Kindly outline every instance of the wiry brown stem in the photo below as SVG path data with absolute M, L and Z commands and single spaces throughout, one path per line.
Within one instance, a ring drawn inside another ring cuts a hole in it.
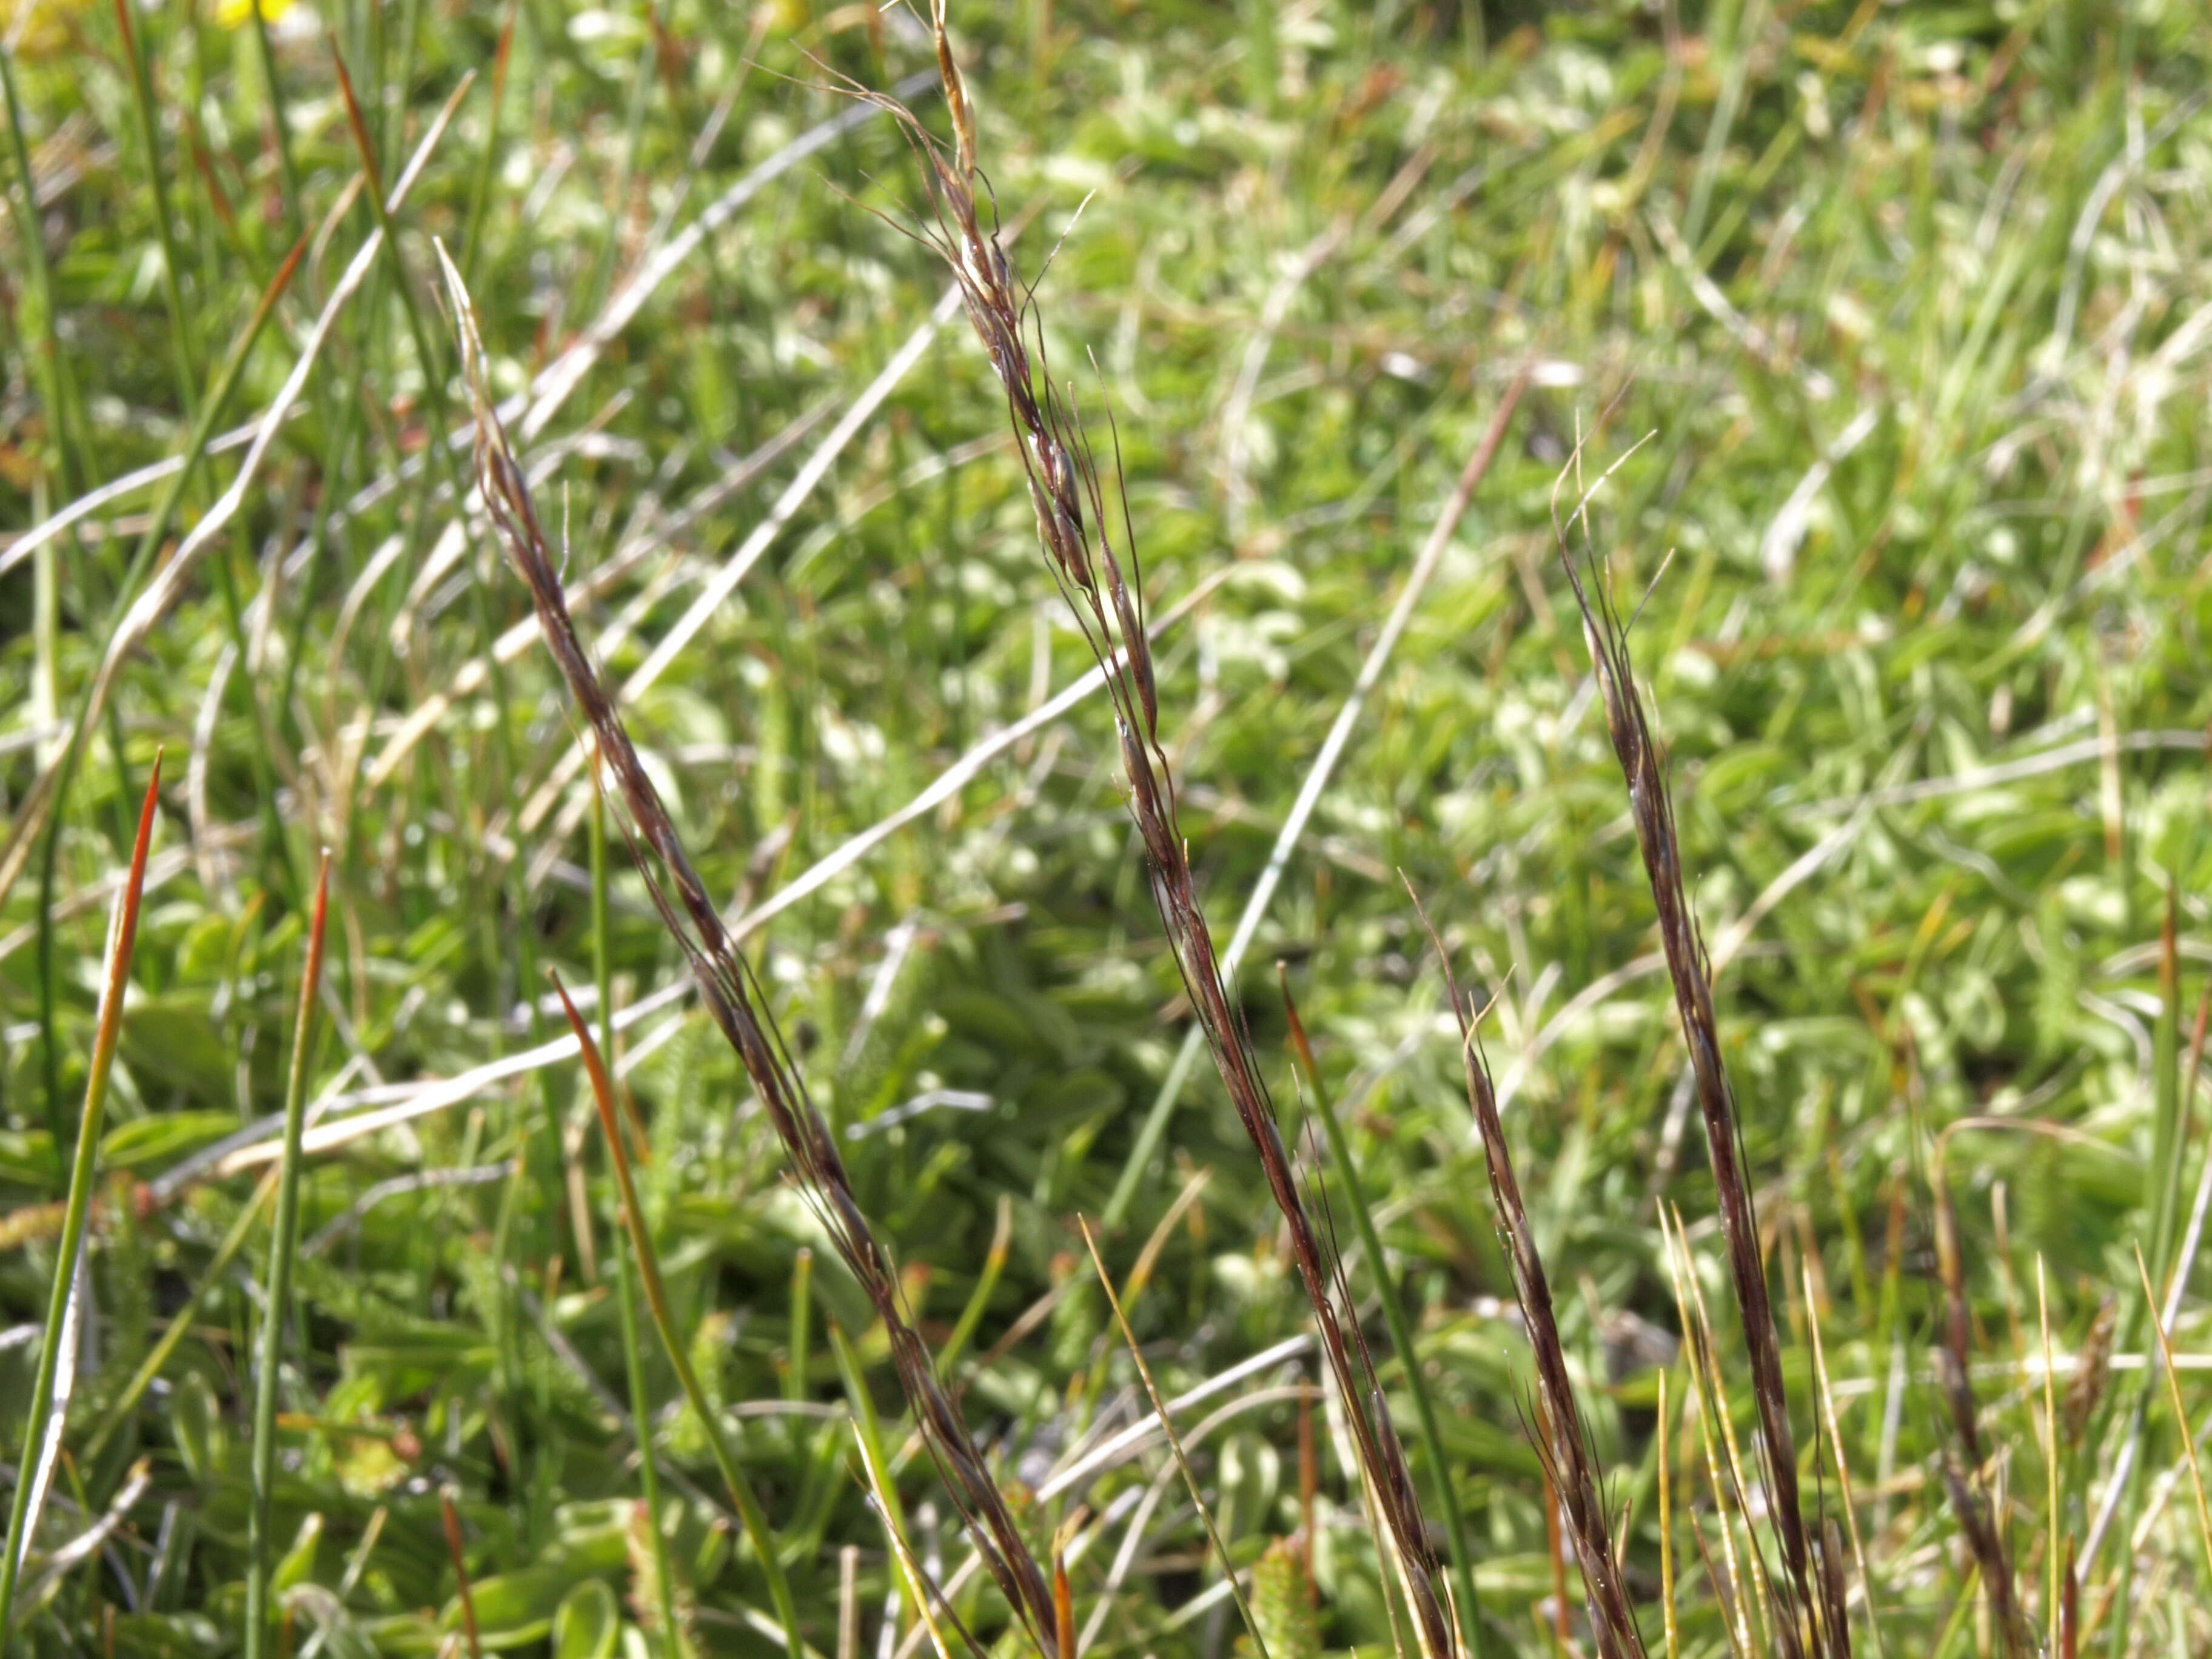
M 1830 1620 L 1826 1597 L 1814 1591 L 1814 1563 L 1801 1500 L 1796 1461 L 1776 1324 L 1759 1239 L 1754 1197 L 1745 1167 L 1735 1105 L 1721 1054 L 1707 953 L 1685 891 L 1677 832 L 1662 761 L 1634 680 L 1627 631 L 1601 582 L 1584 584 L 1554 495 L 1556 547 L 1577 602 L 1611 742 L 1628 788 L 1632 819 L 1656 910 L 1658 927 L 1686 1042 L 1717 1194 L 1732 1282 L 1748 1353 L 1761 1431 L 1759 1449 L 1771 1519 L 1786 1567 L 1785 1607 L 1775 1622 L 1784 1655 L 1849 1655 L 1849 1631 Z M 1570 517 L 1586 519 L 1586 502 Z
M 1280 1133 L 1242 1007 L 1229 994 L 1178 827 L 1174 779 L 1158 738 L 1158 695 L 1126 500 L 1120 501 L 1120 548 L 1116 547 L 1097 463 L 1076 411 L 1048 374 L 1030 293 L 1017 285 L 989 218 L 988 191 L 979 192 L 974 119 L 945 30 L 941 2 L 935 9 L 936 48 L 956 138 L 950 155 L 901 104 L 877 94 L 859 93 L 898 118 L 925 169 L 935 217 L 928 235 L 953 271 L 969 316 L 1006 397 L 1048 566 L 1108 678 L 1122 756 L 1128 808 L 1145 846 L 1153 897 L 1181 975 L 1224 1084 L 1286 1224 L 1297 1267 L 1320 1326 L 1322 1345 L 1360 1462 L 1376 1494 L 1390 1550 L 1427 1659 L 1450 1659 L 1457 1647 L 1437 1581 L 1425 1522 L 1331 1240 L 1315 1223 Z
M 896 1272 L 860 1208 L 836 1145 L 792 1060 L 750 965 L 732 942 L 578 635 L 529 492 L 486 387 L 483 349 L 462 279 L 440 246 L 476 421 L 476 471 L 487 511 L 534 604 L 540 630 L 627 808 L 626 830 L 653 904 L 684 954 L 708 1011 L 737 1054 L 793 1166 L 799 1184 L 845 1263 L 869 1298 L 889 1337 L 893 1364 L 927 1448 L 988 1567 L 1041 1655 L 1058 1659 L 1054 1612 L 1045 1576 L 1024 1541 L 994 1478 L 938 1377 L 929 1350 L 908 1316 Z
M 1939 1275 L 1946 1295 L 1943 1340 L 1934 1352 L 1937 1378 L 1948 1406 L 1957 1444 L 1944 1449 L 1943 1482 L 1955 1515 L 1978 1566 L 2002 1653 L 2009 1656 L 2033 1650 L 2033 1644 L 2019 1599 L 2013 1565 L 1978 1474 L 1984 1457 L 1970 1373 L 1971 1315 L 1966 1295 L 1956 1213 L 1948 1176 L 1948 1136 L 1938 1136 L 1930 1164 Z
M 1489 1072 L 1482 1056 L 1475 1023 L 1480 1012 L 1462 997 L 1448 953 L 1409 882 L 1407 887 L 1441 963 L 1459 1031 L 1468 1103 L 1482 1142 L 1495 1210 L 1535 1365 L 1540 1431 L 1534 1437 L 1571 1534 L 1583 1579 L 1589 1621 L 1601 1659 L 1640 1659 L 1645 1650 L 1609 1530 L 1597 1464 L 1574 1394 L 1547 1276 L 1516 1174 Z

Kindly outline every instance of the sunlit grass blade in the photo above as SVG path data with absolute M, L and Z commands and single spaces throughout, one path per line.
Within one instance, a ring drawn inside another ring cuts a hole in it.
M 1451 1486 L 1450 1473 L 1433 1402 L 1395 1274 L 1392 1272 L 1348 1141 L 1320 1070 L 1291 989 L 1286 965 L 1278 963 L 1278 975 L 1285 1012 L 1291 1051 L 1313 1101 L 1313 1115 L 1321 1126 L 1335 1178 L 1334 1193 L 1346 1203 L 1379 1291 L 1382 1310 L 1414 1411 L 1416 1427 L 1429 1468 L 1431 1495 L 1444 1528 L 1462 1620 L 1470 1622 L 1480 1616 L 1465 1525 Z
M 623 1139 L 611 1081 L 597 1042 L 556 972 L 548 971 L 578 1042 L 617 1183 L 623 1225 L 628 1232 L 648 1311 L 689 1406 L 705 1432 L 710 1453 L 756 1553 L 791 1659 L 805 1659 L 795 1602 L 763 1510 L 738 1466 L 720 1413 L 708 1397 L 690 1358 L 688 1347 L 676 1327 Z
M 328 910 L 330 854 L 322 855 L 310 919 L 294 1028 L 285 1100 L 283 1152 L 276 1171 L 276 1194 L 261 1320 L 251 1449 L 251 1506 L 249 1510 L 244 1649 L 247 1659 L 258 1659 L 270 1650 L 271 1522 L 276 1470 L 278 1396 L 285 1328 L 291 1317 L 291 1291 L 298 1241 L 300 1188 L 308 1073 L 324 957 Z
M 2160 1316 L 2147 1267 L 2139 1248 L 2136 1254 L 2139 1277 L 2151 1314 L 2161 1369 L 2175 1416 L 2183 1453 L 2191 1485 L 2199 1540 L 2209 1573 L 2212 1573 L 2212 1505 L 2208 1505 L 2207 1495 L 2187 1408 L 2181 1392 L 2179 1369 L 2163 1318 Z
M 142 804 L 127 882 L 117 902 L 82 1109 L 78 1118 L 64 1222 L 8 1526 L 3 1554 L 0 1554 L 0 1641 L 10 1629 L 15 1589 L 60 1449 L 65 1417 L 56 1398 L 59 1370 L 76 1335 L 75 1307 L 97 1159 L 140 916 L 147 862 L 157 808 L 162 757 L 157 750 Z
M 637 1291 L 629 1238 L 617 1228 L 611 1252 L 617 1285 L 619 1328 L 626 1382 L 640 1462 L 641 1499 L 647 1508 L 648 1553 L 654 1579 L 654 1599 L 669 1655 L 681 1654 L 672 1577 L 662 1526 L 661 1490 L 653 1431 L 653 1419 L 636 1307 Z M 614 1053 L 612 980 L 609 945 L 608 871 L 604 797 L 595 788 L 589 820 L 588 843 L 592 962 L 600 1019 L 599 1039 L 604 1054 Z M 588 1216 L 577 1217 L 580 1230 L 591 1226 Z
M 1270 1659 L 1267 1644 L 1240 1581 L 1235 1563 L 1221 1534 L 1164 1400 L 1129 1323 L 1110 1275 L 1099 1252 L 1087 1220 L 1079 1216 L 1079 1224 L 1097 1275 L 1107 1297 L 1116 1324 L 1169 1445 L 1170 1453 L 1200 1520 L 1241 1619 L 1260 1659 Z

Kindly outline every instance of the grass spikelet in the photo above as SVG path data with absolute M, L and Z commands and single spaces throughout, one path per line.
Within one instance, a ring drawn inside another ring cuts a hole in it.
M 1407 889 L 1441 964 L 1458 1029 L 1468 1101 L 1484 1147 L 1495 1216 L 1510 1266 L 1515 1292 L 1535 1363 L 1537 1444 L 1573 1545 L 1584 1583 L 1586 1607 L 1601 1659 L 1629 1659 L 1645 1651 L 1609 1528 L 1596 1461 L 1575 1394 L 1556 1320 L 1551 1290 L 1511 1158 L 1476 1027 L 1480 1011 L 1462 997 L 1443 943 L 1408 882 Z

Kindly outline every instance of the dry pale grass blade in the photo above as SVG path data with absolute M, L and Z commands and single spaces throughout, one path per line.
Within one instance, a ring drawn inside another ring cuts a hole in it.
M 2154 1309 L 2154 1329 L 2171 1401 L 2174 1410 L 2194 1498 L 2200 1543 L 2209 1574 L 2212 1574 L 2212 1506 L 2208 1506 L 2206 1491 L 2187 1412 L 2180 1389 L 2179 1370 L 2164 1319 L 2155 1317 L 2156 1301 L 2140 1248 L 2136 1249 L 2136 1261 L 2147 1305 Z
M 974 119 L 939 4 L 933 10 L 939 65 L 955 135 L 950 154 L 897 100 L 856 88 L 856 95 L 887 109 L 900 123 L 925 177 L 933 216 L 919 233 L 943 256 L 1006 400 L 1046 564 L 1106 677 L 1121 746 L 1129 811 L 1145 847 L 1153 897 L 1180 974 L 1229 1096 L 1288 1228 L 1293 1259 L 1315 1315 L 1345 1420 L 1380 1506 L 1381 1533 L 1408 1597 L 1425 1659 L 1450 1659 L 1458 1644 L 1428 1550 L 1426 1526 L 1389 1413 L 1376 1410 L 1381 1395 L 1333 1243 L 1316 1224 L 1279 1130 L 1242 1007 L 1231 998 L 1178 824 L 1175 781 L 1160 737 L 1155 669 L 1144 618 L 1144 591 L 1127 501 L 1101 469 L 1068 389 L 1053 380 L 1030 291 L 1016 282 L 995 227 L 995 208 L 979 184 Z M 1471 1644 L 1480 1646 L 1480 1620 L 1468 1609 Z
M 576 629 L 526 482 L 489 397 L 484 350 L 465 288 L 441 244 L 437 246 L 477 426 L 475 463 L 484 505 L 512 564 L 531 596 L 541 634 L 626 811 L 625 830 L 647 892 L 665 928 L 684 955 L 704 1006 L 740 1061 L 793 1164 L 799 1188 L 885 1328 L 894 1367 L 933 1460 L 1015 1615 L 1046 1659 L 1056 1659 L 1050 1589 L 988 1468 L 939 1381 L 929 1350 L 913 1324 L 892 1263 L 859 1206 L 837 1145 L 805 1086 L 756 978 L 693 866 L 674 823 Z
M 1836 1469 L 1844 1519 L 1866 1604 L 1866 1626 L 1872 1637 L 1875 1659 L 1886 1659 L 1886 1649 L 1875 1607 L 1875 1590 L 1858 1518 L 1854 1486 L 1840 1430 L 1839 1417 L 1825 1358 L 1824 1337 L 1817 1315 L 1808 1319 L 1814 1360 L 1815 1383 Z M 1810 1268 L 1807 1267 L 1807 1302 L 1811 1306 Z
M 1109 670 L 1095 665 L 1026 715 L 980 739 L 902 806 L 852 835 L 773 894 L 726 921 L 731 939 L 740 942 L 845 872 L 908 825 L 923 820 L 982 773 L 989 764 L 1054 724 L 1109 684 Z M 304 1150 L 316 1155 L 471 1100 L 526 1073 L 568 1062 L 579 1054 L 574 1036 L 564 1036 L 445 1078 L 380 1086 L 318 1103 L 329 1120 L 309 1130 Z M 252 1127 L 180 1163 L 151 1184 L 162 1203 L 199 1179 L 231 1175 L 274 1160 L 279 1145 L 269 1123 Z M 1200 583 L 1185 597 L 1147 621 L 1154 641 L 1198 609 L 1237 568 L 1227 567 Z M 672 1008 L 695 988 L 680 980 L 623 1007 L 615 1018 L 623 1030 Z M 0 960 L 33 936 L 27 926 L 0 941 Z M 165 854 L 149 866 L 149 886 L 161 879 Z M 179 853 L 173 869 L 187 868 L 189 856 Z M 539 637 L 533 615 L 526 638 Z
M 1537 1446 L 1583 1576 L 1587 1613 L 1601 1659 L 1629 1659 L 1645 1651 L 1607 1521 L 1596 1458 L 1580 1409 L 1559 1329 L 1548 1279 L 1520 1187 L 1477 1029 L 1480 1011 L 1462 995 L 1446 946 L 1407 880 L 1406 889 L 1445 975 L 1447 991 L 1458 1026 L 1467 1099 L 1483 1145 L 1494 1212 L 1512 1273 L 1515 1292 L 1536 1368 Z M 1560 1617 L 1566 1616 L 1565 1595 L 1560 1596 Z
M 824 478 L 832 465 L 927 352 L 939 329 L 956 308 L 955 295 L 949 291 L 923 323 L 917 326 L 820 441 L 760 520 L 621 687 L 620 700 L 632 702 L 653 685 L 763 557 Z M 523 806 L 517 822 L 525 833 L 537 829 L 582 769 L 581 751 L 572 750 Z
M 1589 495 L 1562 520 L 1558 496 L 1569 475 L 1563 471 L 1553 497 L 1554 544 L 1577 600 L 1612 744 L 1627 787 L 1632 819 L 1648 880 L 1686 1045 L 1716 1186 L 1734 1293 L 1747 1346 L 1761 1432 L 1759 1443 L 1769 1516 L 1784 1561 L 1789 1608 L 1777 1625 L 1783 1655 L 1845 1656 L 1850 1651 L 1849 1630 L 1830 1628 L 1826 1599 L 1814 1589 L 1814 1556 L 1803 1515 L 1780 1341 L 1760 1242 L 1753 1187 L 1744 1161 L 1736 1106 L 1724 1063 L 1711 988 L 1712 968 L 1686 893 L 1680 845 L 1666 769 L 1635 678 L 1627 626 L 1613 606 L 1601 566 L 1594 562 L 1587 582 L 1571 544 L 1570 526 L 1578 524 L 1588 544 Z M 1578 444 L 1569 470 L 1577 470 L 1583 447 Z
M 125 1524 L 130 1514 L 152 1486 L 152 1460 L 142 1455 L 130 1466 L 124 1481 L 97 1522 L 71 1540 L 50 1553 L 44 1559 L 38 1577 L 27 1589 L 27 1608 L 43 1605 L 69 1574 L 104 1549 Z
M 1269 1659 L 1268 1648 L 1244 1593 L 1234 1561 L 1222 1537 L 1168 1408 L 1127 1317 L 1122 1303 L 1100 1253 L 1086 1218 L 1078 1217 L 1079 1226 L 1126 1347 L 1132 1358 L 1170 1450 L 1170 1454 L 1201 1521 L 1240 1616 L 1261 1659 Z
M 1680 1217 L 1662 1207 L 1660 1218 L 1667 1263 L 1694 1389 L 1684 1409 L 1696 1411 L 1709 1487 L 1719 1522 L 1725 1578 L 1714 1572 L 1709 1559 L 1706 1563 L 1708 1580 L 1721 1585 L 1723 1615 L 1735 1652 L 1752 1652 L 1751 1618 L 1735 1546 L 1735 1521 L 1745 1518 L 1748 1547 L 1756 1554 L 1756 1535 L 1749 1532 L 1741 1483 L 1725 1480 L 1712 1422 L 1726 1414 L 1724 1379 L 1720 1375 L 1700 1292 L 1695 1291 L 1696 1265 L 1681 1235 Z M 1701 1531 L 1698 1535 L 1701 1552 L 1705 1547 Z
M 501 406 L 502 419 L 516 420 L 526 441 L 535 443 L 599 358 L 672 275 L 766 188 L 797 166 L 881 113 L 865 104 L 847 109 L 800 132 L 732 183 L 679 233 L 653 247 L 593 319 L 533 380 L 529 388 Z M 128 473 L 76 499 L 0 549 L 0 575 L 118 501 L 173 477 L 184 466 L 183 458 L 173 457 Z M 332 516 L 335 523 L 356 517 L 404 485 L 428 459 L 411 456 L 394 476 L 382 476 L 357 490 Z M 212 437 L 205 453 L 219 454 L 252 445 L 270 417 L 265 416 Z M 902 99 L 923 95 L 935 84 L 935 71 L 925 70 L 902 79 L 894 91 Z M 337 198 L 339 212 L 325 217 L 325 238 L 362 187 L 357 173 Z M 447 441 L 466 437 L 465 425 Z M 320 259 L 320 240 L 313 253 Z
M 1667 1444 L 1671 1428 L 1668 1410 L 1667 1370 L 1658 1373 L 1657 1426 L 1656 1432 L 1657 1502 L 1663 1629 L 1667 1659 L 1679 1659 L 1680 1639 L 1676 1610 L 1672 1515 L 1672 1479 Z
M 113 915 L 82 1109 L 80 1115 L 46 1318 L 23 1438 L 4 1547 L 0 1547 L 0 1641 L 9 1633 L 18 1579 L 31 1547 L 61 1453 L 88 1285 L 82 1267 L 98 1152 L 141 912 L 144 882 L 158 800 L 162 756 L 157 750 L 142 804 L 127 878 Z
M 1526 364 L 1508 386 L 1411 567 L 1396 598 L 1310 763 L 1248 897 L 1221 962 L 1224 977 L 1234 979 L 1364 711 L 1366 702 L 1384 672 L 1500 447 L 1528 380 Z M 1195 1060 L 1201 1032 L 1194 1027 L 1177 1055 L 1139 1133 L 1105 1211 L 1106 1225 L 1120 1226 L 1153 1157 Z
M 90 732 L 104 710 L 117 677 L 148 634 L 182 593 L 187 580 L 252 493 L 261 465 L 297 404 L 339 315 L 367 276 L 381 250 L 382 232 L 373 230 L 349 264 L 319 313 L 277 395 L 265 410 L 228 486 L 195 522 L 117 624 L 85 695 L 78 731 Z M 0 902 L 4 900 L 23 869 L 58 789 L 63 756 L 43 772 L 18 812 L 4 850 L 0 850 Z M 473 77 L 465 75 L 421 139 L 390 195 L 389 208 L 397 212 L 436 149 Z
M 944 1593 L 930 1578 L 896 1519 L 897 1510 L 890 1496 L 889 1473 L 882 1468 L 869 1437 L 857 1420 L 851 1425 L 870 1496 L 921 1622 L 939 1659 L 952 1659 L 939 1617 L 952 1622 L 969 1652 L 981 1656 L 985 1651 L 945 1603 Z

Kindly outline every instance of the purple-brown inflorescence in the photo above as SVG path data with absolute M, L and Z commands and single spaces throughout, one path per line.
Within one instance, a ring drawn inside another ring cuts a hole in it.
M 1760 1428 L 1759 1448 L 1769 1509 L 1788 1576 L 1778 1589 L 1777 1635 L 1786 1659 L 1848 1659 L 1849 1629 L 1833 1616 L 1826 1568 L 1816 1564 L 1804 1515 L 1777 1328 L 1759 1239 L 1754 1197 L 1744 1159 L 1735 1104 L 1721 1054 L 1710 962 L 1684 887 L 1679 840 L 1663 763 L 1635 681 L 1627 631 L 1601 580 L 1585 580 L 1570 544 L 1568 522 L 1588 520 L 1586 500 L 1566 521 L 1559 516 L 1555 490 L 1554 524 L 1556 547 L 1577 599 L 1613 750 L 1627 787 L 1633 826 L 1655 903 L 1659 931 L 1686 1047 L 1715 1182 L 1733 1289 L 1747 1345 Z
M 894 1367 L 933 1460 L 988 1570 L 1043 1659 L 1060 1659 L 1053 1595 L 996 1483 L 938 1376 L 929 1349 L 908 1318 L 896 1271 L 860 1208 L 837 1146 L 794 1066 L 750 965 L 733 943 L 576 631 L 527 486 L 486 388 L 483 350 L 461 278 L 440 247 L 474 413 L 476 471 L 486 509 L 532 600 L 544 638 L 625 805 L 633 853 L 662 921 L 683 950 L 709 1015 L 735 1051 L 836 1249 L 866 1294 L 888 1334 Z
M 1607 1522 L 1596 1458 L 1584 1427 L 1559 1332 L 1551 1291 L 1505 1137 L 1492 1081 L 1482 1055 L 1476 1027 L 1480 1012 L 1462 996 L 1443 943 L 1414 895 L 1413 902 L 1440 961 L 1460 1035 L 1468 1100 L 1484 1150 L 1494 1208 L 1534 1362 L 1540 1431 L 1533 1435 L 1559 1499 L 1584 1583 L 1587 1613 L 1601 1659 L 1640 1659 L 1645 1651 Z
M 1129 811 L 1145 844 L 1153 897 L 1187 991 L 1224 1086 L 1286 1223 L 1296 1265 L 1319 1324 L 1324 1353 L 1426 1659 L 1449 1659 L 1457 1648 L 1428 1546 L 1426 1528 L 1326 1226 L 1316 1227 L 1279 1129 L 1243 1010 L 1226 988 L 1179 828 L 1173 776 L 1159 740 L 1158 698 L 1127 503 L 1119 500 L 1119 543 L 1109 513 L 1097 463 L 1071 404 L 1049 376 L 1030 290 L 1017 286 L 992 222 L 990 196 L 980 186 L 973 116 L 945 27 L 941 0 L 934 16 L 938 56 L 955 138 L 949 151 L 896 101 L 864 92 L 900 120 L 925 168 L 935 222 L 927 234 L 951 269 L 970 319 L 1007 402 L 1046 563 L 1107 676 L 1122 756 Z

